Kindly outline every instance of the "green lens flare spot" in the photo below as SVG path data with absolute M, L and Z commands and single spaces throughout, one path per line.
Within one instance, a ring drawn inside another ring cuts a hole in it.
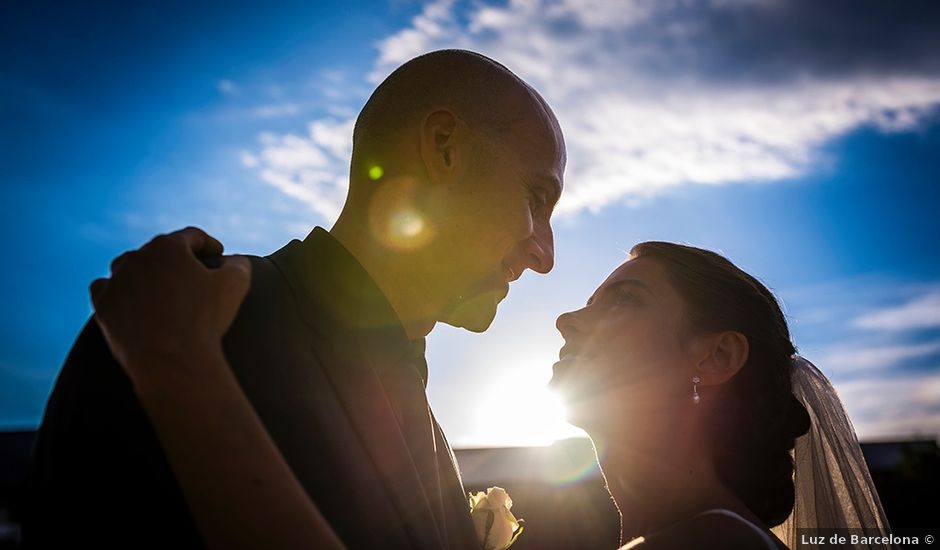
M 373 166 L 369 168 L 368 175 L 371 180 L 376 181 L 382 177 L 384 173 L 383 169 L 379 166 Z

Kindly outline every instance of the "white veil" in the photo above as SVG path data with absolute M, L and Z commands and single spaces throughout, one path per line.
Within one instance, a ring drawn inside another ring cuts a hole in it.
M 809 361 L 798 355 L 794 355 L 792 376 L 793 394 L 805 405 L 811 420 L 810 431 L 796 440 L 793 452 L 794 461 L 795 503 L 794 510 L 786 521 L 772 530 L 789 548 L 798 548 L 798 529 L 848 528 L 863 536 L 889 536 L 889 527 L 853 427 L 835 390 L 827 378 Z

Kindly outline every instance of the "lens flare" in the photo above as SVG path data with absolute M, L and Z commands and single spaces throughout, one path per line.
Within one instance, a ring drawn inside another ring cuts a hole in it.
M 384 179 L 375 189 L 371 200 L 369 216 L 370 228 L 375 238 L 389 248 L 399 251 L 408 251 L 415 250 L 428 244 L 436 233 L 426 215 L 417 207 L 414 196 L 415 182 L 405 178 Z
M 384 174 L 383 167 L 376 165 L 369 167 L 368 174 L 369 178 L 373 181 L 377 181 L 377 180 L 381 179 Z
M 401 209 L 390 212 L 384 216 L 382 227 L 378 228 L 384 243 L 391 248 L 402 251 L 413 250 L 425 245 L 430 239 L 432 233 L 422 214 L 414 208 L 408 207 L 401 207 Z
M 556 459 L 547 475 L 549 482 L 557 486 L 563 486 L 577 483 L 589 477 L 598 471 L 597 456 L 603 456 L 603 448 L 595 448 L 597 454 L 590 452 L 591 444 L 583 441 L 568 440 L 557 442 L 555 446 Z
M 401 239 L 410 239 L 419 236 L 423 230 L 425 224 L 420 214 L 413 210 L 407 209 L 394 214 L 390 222 L 393 232 L 397 234 Z

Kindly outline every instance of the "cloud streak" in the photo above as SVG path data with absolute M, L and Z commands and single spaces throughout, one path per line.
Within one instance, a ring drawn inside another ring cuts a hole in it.
M 904 362 L 932 356 L 940 353 L 940 341 L 915 344 L 874 346 L 861 346 L 834 350 L 820 357 L 819 364 L 835 371 L 840 375 L 876 370 L 889 370 L 895 367 L 903 366 Z
M 910 10 L 885 9 L 870 1 L 843 7 L 818 2 L 758 0 L 713 0 L 709 2 L 574 0 L 512 0 L 503 6 L 440 0 L 426 5 L 407 27 L 377 42 L 378 56 L 367 78 L 375 84 L 402 62 L 427 51 L 448 47 L 471 48 L 500 60 L 541 91 L 559 116 L 569 147 L 568 184 L 558 212 L 570 214 L 640 200 L 688 184 L 713 185 L 775 182 L 803 176 L 826 164 L 821 146 L 858 128 L 869 127 L 885 132 L 914 131 L 940 104 L 940 64 L 931 53 L 940 44 L 929 28 L 940 19 L 936 7 L 915 2 Z M 339 210 L 332 201 L 344 195 L 346 166 L 324 178 L 305 178 L 279 153 L 268 154 L 268 147 L 295 147 L 281 140 L 262 144 L 257 170 L 267 182 L 286 179 L 294 183 L 292 196 L 301 197 L 319 212 Z M 302 137 L 312 149 L 322 147 L 312 135 Z
M 915 289 L 901 289 L 902 299 L 895 295 L 895 305 L 870 309 L 865 313 L 849 316 L 843 326 L 850 332 L 842 337 L 856 339 L 859 334 L 882 343 L 873 343 L 869 340 L 854 346 L 834 347 L 820 354 L 817 364 L 830 373 L 860 436 L 866 438 L 913 436 L 935 437 L 940 431 L 940 366 L 940 341 L 922 331 L 940 327 L 940 290 L 935 282 Z
M 934 328 L 940 327 L 940 290 L 935 290 L 899 306 L 884 309 L 868 313 L 858 317 L 853 321 L 853 325 L 858 328 L 874 330 L 899 331 Z
M 256 117 L 263 118 L 275 118 L 293 116 L 299 114 L 301 110 L 299 106 L 290 102 L 284 103 L 263 105 L 255 108 L 253 112 Z
M 339 215 L 348 187 L 346 174 L 351 153 L 351 136 L 354 120 L 323 119 L 310 122 L 305 135 L 264 133 L 259 137 L 262 147 L 259 152 L 242 151 L 240 157 L 242 165 L 250 169 L 257 170 L 262 180 L 286 195 L 302 202 L 328 220 L 335 220 Z
M 240 91 L 237 85 L 232 81 L 227 79 L 223 79 L 218 82 L 217 86 L 219 91 L 223 94 L 229 96 L 233 96 L 238 95 L 239 91 Z
M 927 372 L 903 375 L 893 374 L 880 377 L 872 377 L 850 382 L 837 383 L 836 388 L 848 411 L 860 438 L 874 438 L 912 436 L 923 436 L 936 437 L 940 430 L 940 379 L 935 372 Z

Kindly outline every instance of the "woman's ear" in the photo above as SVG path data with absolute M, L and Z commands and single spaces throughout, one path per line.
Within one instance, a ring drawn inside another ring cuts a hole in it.
M 746 364 L 749 353 L 749 343 L 746 336 L 736 331 L 725 331 L 709 337 L 708 353 L 697 365 L 696 373 L 702 380 L 701 384 L 706 386 L 723 384 L 733 377 Z
M 423 120 L 420 129 L 420 150 L 422 160 L 431 183 L 439 183 L 451 178 L 460 168 L 462 160 L 462 145 L 465 139 L 466 128 L 461 119 L 448 109 L 442 109 L 432 110 Z

